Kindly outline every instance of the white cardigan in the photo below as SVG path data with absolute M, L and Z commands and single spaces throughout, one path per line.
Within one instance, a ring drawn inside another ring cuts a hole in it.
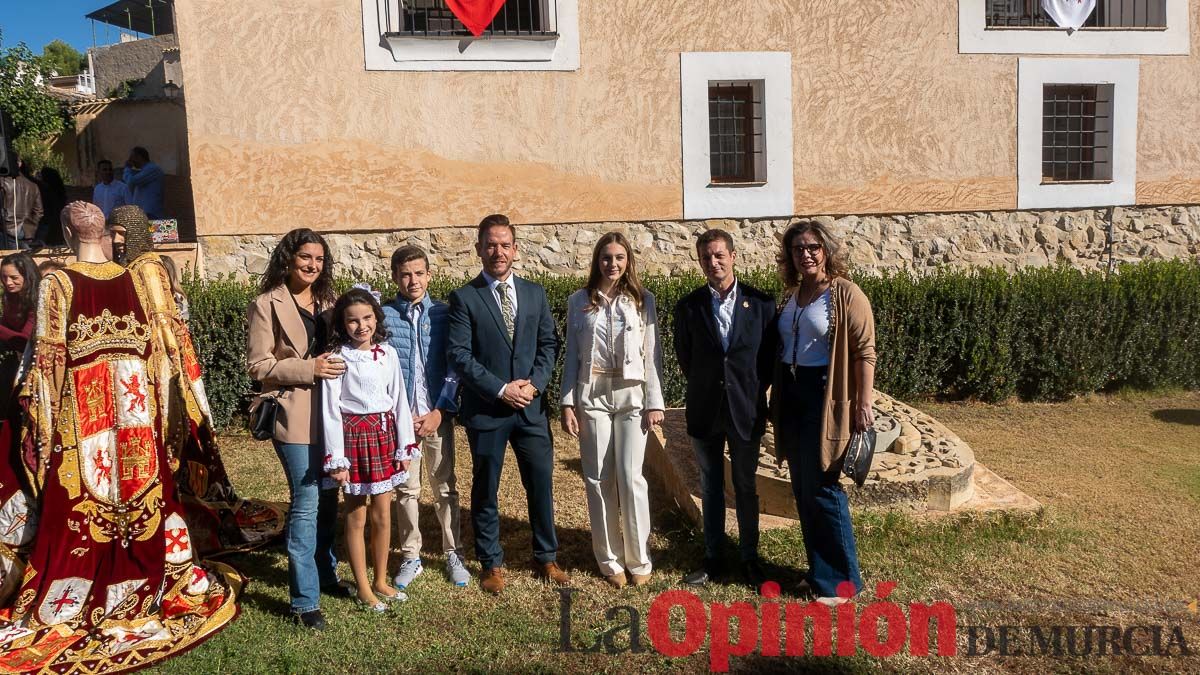
M 647 410 L 665 410 L 660 380 L 662 355 L 657 336 L 657 322 L 654 295 L 645 290 L 641 312 L 636 311 L 634 303 L 629 297 L 622 295 L 615 302 L 624 322 L 623 344 L 624 362 L 621 368 L 621 377 L 627 380 L 640 381 L 645 384 Z M 569 297 L 566 333 L 566 352 L 562 383 L 561 406 L 573 406 L 577 404 L 578 384 L 591 382 L 596 320 L 599 312 L 584 311 L 590 299 L 587 290 L 582 288 Z

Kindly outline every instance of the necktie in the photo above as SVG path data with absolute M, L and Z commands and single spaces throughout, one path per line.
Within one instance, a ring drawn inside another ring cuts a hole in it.
M 496 287 L 500 297 L 500 304 L 503 318 L 508 334 L 510 341 L 514 340 L 515 332 L 515 319 L 512 302 L 508 294 L 509 285 L 505 282 L 499 282 Z

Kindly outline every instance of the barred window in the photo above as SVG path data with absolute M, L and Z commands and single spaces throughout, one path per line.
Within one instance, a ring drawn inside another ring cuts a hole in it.
M 1167 27 L 1167 0 L 1098 0 L 1095 9 L 1084 24 L 1083 29 L 1121 28 L 1126 29 L 1159 29 Z M 988 29 L 1019 28 L 1058 28 L 1054 21 L 1043 11 L 1040 0 L 986 0 L 986 23 Z
M 456 17 L 443 0 L 406 0 L 400 6 L 398 25 L 384 27 L 388 35 L 416 37 L 465 37 L 471 34 Z M 507 0 L 496 15 L 481 37 L 533 37 L 554 35 L 555 0 Z
M 1046 84 L 1043 88 L 1042 161 L 1042 183 L 1053 183 L 1091 181 L 1110 181 L 1112 177 L 1112 85 Z
M 709 120 L 710 183 L 759 183 L 766 181 L 765 177 L 762 81 L 734 81 L 730 82 L 710 81 L 708 98 Z

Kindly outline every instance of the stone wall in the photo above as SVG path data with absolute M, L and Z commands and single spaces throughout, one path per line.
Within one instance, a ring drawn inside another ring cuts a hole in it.
M 819 216 L 846 245 L 851 262 L 859 269 L 924 271 L 947 264 L 955 267 L 996 266 L 1011 269 L 1052 265 L 1060 261 L 1085 270 L 1107 265 L 1107 209 L 1062 211 L 1004 211 L 946 214 L 913 214 L 874 216 Z M 619 222 L 525 225 L 517 227 L 520 250 L 517 269 L 565 274 L 585 274 L 595 240 L 603 233 L 614 229 L 626 232 L 634 246 L 642 271 L 659 272 L 694 269 L 694 236 L 710 227 L 721 227 L 734 234 L 741 266 L 773 265 L 781 235 L 792 219 L 736 220 Z M 407 243 L 418 244 L 430 252 L 433 265 L 444 273 L 466 274 L 479 268 L 473 249 L 475 229 L 458 227 L 387 232 L 327 233 L 340 272 L 363 278 L 388 274 L 390 252 Z M 1116 262 L 1200 256 L 1200 206 L 1117 208 L 1113 211 L 1113 257 Z M 200 237 L 205 275 L 235 274 L 242 277 L 263 272 L 278 235 L 222 235 Z
M 157 36 L 90 49 L 95 74 L 97 95 L 102 98 L 110 95 L 123 83 L 129 80 L 145 80 L 157 69 L 161 71 L 164 50 L 177 48 L 178 44 L 174 33 Z M 158 77 L 157 90 L 140 88 L 136 93 L 143 97 L 157 97 L 162 95 L 162 80 Z

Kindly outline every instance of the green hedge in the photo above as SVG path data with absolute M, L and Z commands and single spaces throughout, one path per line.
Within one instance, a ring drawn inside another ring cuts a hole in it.
M 1029 400 L 1055 400 L 1115 388 L 1200 387 L 1200 261 L 1156 261 L 1124 266 L 1109 279 L 1099 272 L 1084 272 L 1064 267 L 1007 272 L 999 270 L 944 270 L 924 277 L 902 272 L 856 279 L 873 304 L 877 325 L 877 388 L 906 399 L 929 397 L 999 401 L 1015 396 Z M 204 280 L 193 278 L 185 283 L 191 304 L 191 328 L 205 367 L 210 402 L 219 426 L 239 422 L 251 384 L 244 370 L 245 308 L 255 292 L 250 284 L 229 279 Z M 677 300 L 704 282 L 698 274 L 647 277 L 646 286 L 656 295 L 664 349 L 664 394 L 669 405 L 682 405 L 684 388 L 671 348 L 671 310 Z M 583 277 L 532 277 L 545 286 L 562 335 L 568 295 L 583 285 Z M 744 281 L 778 295 L 779 281 L 771 270 L 749 270 L 738 275 Z M 441 277 L 430 287 L 433 297 L 443 298 L 464 279 Z M 387 297 L 395 292 L 389 279 L 370 280 Z

